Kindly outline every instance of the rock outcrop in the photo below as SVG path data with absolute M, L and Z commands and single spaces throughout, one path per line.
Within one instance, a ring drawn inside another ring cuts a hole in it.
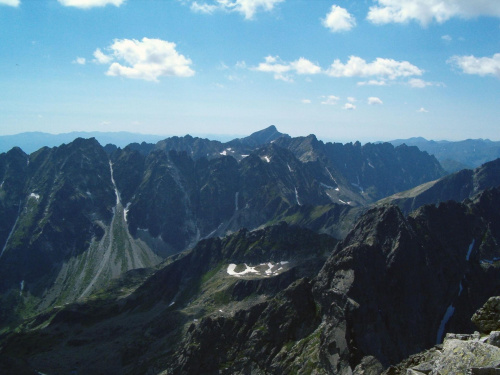
M 458 374 L 487 375 L 500 374 L 500 332 L 491 330 L 499 325 L 499 314 L 498 303 L 500 297 L 492 297 L 473 316 L 472 321 L 482 330 L 473 334 L 458 334 L 448 333 L 444 339 L 444 343 L 428 350 L 410 357 L 398 365 L 389 367 L 383 374 L 388 375 L 421 375 L 425 374 L 438 375 Z

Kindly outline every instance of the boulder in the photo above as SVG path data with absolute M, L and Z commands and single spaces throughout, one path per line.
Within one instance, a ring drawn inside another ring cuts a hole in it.
M 479 329 L 483 333 L 487 334 L 493 331 L 500 331 L 500 296 L 496 296 L 494 297 L 490 297 L 483 307 L 478 310 L 472 317 L 472 321 Z

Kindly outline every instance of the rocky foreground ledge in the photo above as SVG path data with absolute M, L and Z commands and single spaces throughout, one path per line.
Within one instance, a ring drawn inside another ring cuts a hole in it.
M 389 375 L 421 375 L 425 374 L 436 375 L 459 374 L 484 375 L 493 375 L 500 374 L 500 297 L 496 296 L 489 299 L 482 308 L 477 311 L 471 319 L 481 332 L 476 332 L 472 334 L 458 334 L 448 333 L 445 338 L 443 344 L 434 347 L 426 351 L 412 356 L 396 366 L 391 366 L 382 374 Z

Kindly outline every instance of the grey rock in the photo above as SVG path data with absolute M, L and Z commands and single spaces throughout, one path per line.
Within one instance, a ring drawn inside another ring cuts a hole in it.
M 360 364 L 354 369 L 353 375 L 378 375 L 382 373 L 384 369 L 380 362 L 374 357 L 372 356 L 367 356 L 362 359 Z
M 412 368 L 414 370 L 424 374 L 430 374 L 434 366 L 434 363 L 432 362 L 424 362 Z
M 500 347 L 500 331 L 495 331 L 491 332 L 487 340 L 487 343 L 494 346 L 499 347 Z
M 500 296 L 496 296 L 488 299 L 488 300 L 481 309 L 478 310 L 472 317 L 472 322 L 479 328 L 481 332 L 485 333 L 489 333 L 492 331 L 500 331 Z
M 466 374 L 470 368 L 486 367 L 495 366 L 498 362 L 500 358 L 500 348 L 474 340 L 468 341 L 452 339 L 444 341 L 444 347 L 441 358 L 439 358 L 432 372 L 433 375 L 462 374 Z

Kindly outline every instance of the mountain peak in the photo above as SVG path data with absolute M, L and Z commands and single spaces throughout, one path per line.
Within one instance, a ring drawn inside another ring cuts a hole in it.
M 287 134 L 281 133 L 277 130 L 276 126 L 272 125 L 264 129 L 253 133 L 249 136 L 242 138 L 238 139 L 238 141 L 245 145 L 253 147 L 257 147 L 274 141 L 279 138 L 284 136 L 289 137 Z

